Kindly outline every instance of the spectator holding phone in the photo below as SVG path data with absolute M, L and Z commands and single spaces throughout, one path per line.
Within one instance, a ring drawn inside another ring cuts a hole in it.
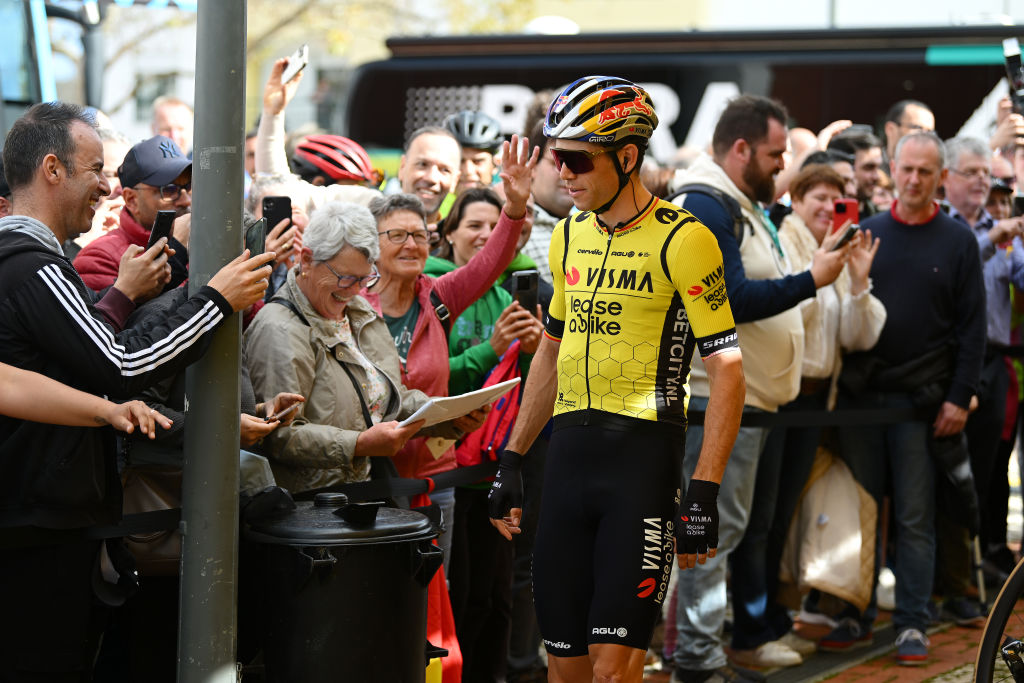
M 257 175 L 266 173 L 276 175 L 290 173 L 288 157 L 285 147 L 285 109 L 294 96 L 303 77 L 301 72 L 289 80 L 283 81 L 282 76 L 290 60 L 283 57 L 274 63 L 264 89 L 263 106 L 257 137 L 255 156 L 255 170 Z M 374 197 L 381 196 L 377 190 L 358 184 L 349 184 L 336 181 L 330 184 L 318 185 L 300 180 L 304 189 L 305 211 L 311 215 L 316 208 L 332 201 L 352 202 L 366 206 Z M 315 144 L 296 146 L 296 156 L 301 162 L 298 170 L 308 172 L 310 179 L 333 177 L 343 175 L 341 168 L 346 162 L 336 145 L 331 145 L 332 151 Z M 312 173 L 309 169 L 315 157 L 319 163 L 319 168 L 322 172 L 326 166 L 334 168 L 333 175 Z M 335 159 L 330 162 L 314 153 L 319 146 L 320 153 Z M 359 166 L 352 164 L 353 170 Z M 319 139 L 326 136 L 315 136 Z
M 785 607 L 776 602 L 779 566 L 791 518 L 810 472 L 822 433 L 821 427 L 776 427 L 771 430 L 758 463 L 751 514 L 744 536 L 733 556 L 733 581 L 743 581 L 745 600 L 735 607 L 733 639 L 734 655 L 742 666 L 764 666 L 768 649 L 778 640 L 803 656 L 814 651 L 814 645 L 791 632 L 792 622 Z M 834 282 L 817 289 L 815 296 L 798 303 L 803 321 L 805 343 L 802 364 L 799 396 L 779 408 L 780 412 L 826 410 L 835 404 L 833 385 L 841 367 L 842 350 L 867 350 L 875 344 L 887 316 L 884 306 L 870 292 L 869 271 L 880 242 L 868 232 L 859 232 L 850 241 L 849 258 Z M 779 240 L 794 270 L 809 269 L 817 252 L 834 249 L 850 222 L 832 232 L 834 203 L 844 195 L 845 180 L 828 165 L 814 164 L 804 167 L 794 178 L 790 187 L 793 212 L 784 218 L 779 231 Z M 791 657 L 791 663 L 798 664 L 799 658 Z
M 103 147 L 90 116 L 73 104 L 53 102 L 37 104 L 13 124 L 4 144 L 4 163 L 19 214 L 0 219 L 0 308 L 0 360 L 89 392 L 125 397 L 183 369 L 203 354 L 216 328 L 263 296 L 273 254 L 251 259 L 241 255 L 212 276 L 207 284 L 157 324 L 144 328 L 123 329 L 123 322 L 134 306 L 117 288 L 110 288 L 99 302 L 63 256 L 60 245 L 89 229 L 98 202 L 110 192 L 103 170 Z M 23 420 L 0 420 L 0 465 L 6 474 L 0 482 L 0 529 L 8 540 L 0 545 L 0 590 L 4 604 L 20 617 L 0 627 L 0 658 L 7 678 L 18 680 L 88 680 L 105 614 L 92 589 L 92 576 L 99 560 L 101 543 L 67 531 L 116 521 L 121 515 L 120 487 L 112 435 L 106 430 L 46 426 Z M 105 546 L 117 549 L 117 542 L 108 540 Z
M 164 271 L 162 281 L 155 283 L 143 297 L 135 299 L 138 304 L 166 290 L 179 286 L 188 276 L 188 238 L 191 222 L 191 183 L 192 163 L 170 138 L 158 134 L 131 147 L 117 171 L 124 203 L 119 220 L 119 227 L 96 239 L 83 248 L 73 262 L 86 285 L 98 292 L 115 283 L 124 258 L 149 260 L 156 266 L 165 264 L 170 267 Z M 151 231 L 160 210 L 174 211 L 177 215 L 171 235 L 164 244 L 147 247 Z
M 272 174 L 262 173 L 257 175 L 252 184 L 246 202 L 246 208 L 255 218 L 268 218 L 265 249 L 277 253 L 266 297 L 268 301 L 284 283 L 288 270 L 298 263 L 297 255 L 302 249 L 302 236 L 310 220 L 306 211 L 305 186 L 297 177 L 290 174 Z M 264 211 L 271 199 L 283 199 L 288 200 L 288 215 L 266 215 Z
M 390 459 L 423 426 L 421 421 L 403 427 L 398 424 L 429 400 L 424 393 L 403 387 L 400 381 L 399 358 L 386 326 L 358 291 L 379 278 L 374 265 L 380 252 L 374 219 L 364 207 L 339 201 L 318 209 L 306 231 L 298 265 L 288 272 L 286 282 L 267 306 L 263 307 L 245 334 L 245 358 L 257 399 L 267 400 L 284 392 L 307 397 L 292 422 L 269 433 L 262 442 L 278 483 L 294 493 L 343 483 L 370 479 L 372 459 Z M 454 424 L 443 423 L 424 431 L 450 438 L 458 433 Z

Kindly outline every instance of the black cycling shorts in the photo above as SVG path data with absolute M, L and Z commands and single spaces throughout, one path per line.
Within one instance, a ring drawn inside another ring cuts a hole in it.
M 590 425 L 566 424 L 574 413 L 557 417 L 547 456 L 544 486 L 533 561 L 534 598 L 538 622 L 549 655 L 567 657 L 587 655 L 590 643 L 612 643 L 647 650 L 666 592 L 675 555 L 672 527 L 680 496 L 680 470 L 684 449 L 685 429 L 588 410 Z

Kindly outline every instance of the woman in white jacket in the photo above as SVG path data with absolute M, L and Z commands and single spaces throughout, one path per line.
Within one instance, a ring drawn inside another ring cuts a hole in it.
M 815 646 L 790 634 L 792 623 L 785 608 L 775 603 L 779 563 L 792 514 L 811 469 L 823 429 L 817 427 L 772 429 L 759 463 L 750 523 L 733 559 L 733 582 L 742 581 L 749 587 L 743 593 L 749 597 L 751 586 L 763 586 L 763 600 L 750 601 L 736 610 L 733 639 L 734 658 L 740 666 L 776 666 L 797 665 Z M 874 345 L 887 317 L 882 303 L 870 294 L 869 272 L 880 242 L 865 231 L 854 236 L 848 262 L 834 284 L 819 288 L 815 297 L 798 304 L 804 324 L 805 342 L 799 395 L 794 401 L 780 408 L 780 412 L 822 410 L 833 407 L 842 351 L 866 350 Z M 795 272 L 808 267 L 817 249 L 830 249 L 844 230 L 831 233 L 834 201 L 843 196 L 844 180 L 828 165 L 811 165 L 802 170 L 790 184 L 793 212 L 785 218 L 779 231 L 780 242 Z

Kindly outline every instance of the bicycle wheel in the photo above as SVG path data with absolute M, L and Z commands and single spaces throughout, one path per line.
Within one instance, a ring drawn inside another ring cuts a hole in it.
M 1024 595 L 1024 559 L 1014 569 L 1002 587 L 994 603 L 987 620 L 979 647 L 975 667 L 975 682 L 988 683 L 994 681 L 1009 681 L 1024 682 L 1024 663 L 1014 655 L 1024 650 L 1024 616 L 1014 613 L 1017 603 Z M 1004 654 L 1004 648 L 1009 656 L 1009 663 Z

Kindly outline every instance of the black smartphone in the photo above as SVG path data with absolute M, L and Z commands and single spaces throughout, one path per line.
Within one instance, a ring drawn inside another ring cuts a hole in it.
M 1013 215 L 1016 216 L 1020 216 L 1024 215 L 1024 195 L 1015 195 L 1013 198 L 1013 208 L 1014 206 Z
M 265 217 L 256 220 L 246 228 L 244 237 L 245 241 L 244 246 L 250 251 L 250 257 L 256 256 L 263 253 L 265 250 L 266 232 L 267 221 Z
M 854 237 L 859 229 L 859 225 L 855 223 L 848 225 L 846 230 L 830 251 L 834 251 L 841 248 Z
M 513 285 L 513 298 L 520 303 L 520 305 L 532 315 L 536 315 L 536 310 L 538 303 L 538 285 L 539 273 L 535 268 L 528 270 L 516 271 L 511 274 Z
M 267 196 L 262 199 L 262 212 L 263 216 L 266 220 L 267 230 L 271 231 L 283 220 L 287 219 L 289 221 L 287 229 L 291 227 L 291 217 L 292 213 L 290 196 Z
M 1021 53 L 1018 40 L 1013 38 L 1003 40 L 1004 63 L 1009 86 L 1010 95 L 1015 113 L 1021 113 L 1024 109 L 1024 64 L 1022 64 Z
M 172 210 L 162 210 L 157 212 L 157 216 L 152 227 L 147 245 L 147 250 L 156 244 L 160 238 L 170 238 L 173 225 L 176 215 L 176 211 Z

